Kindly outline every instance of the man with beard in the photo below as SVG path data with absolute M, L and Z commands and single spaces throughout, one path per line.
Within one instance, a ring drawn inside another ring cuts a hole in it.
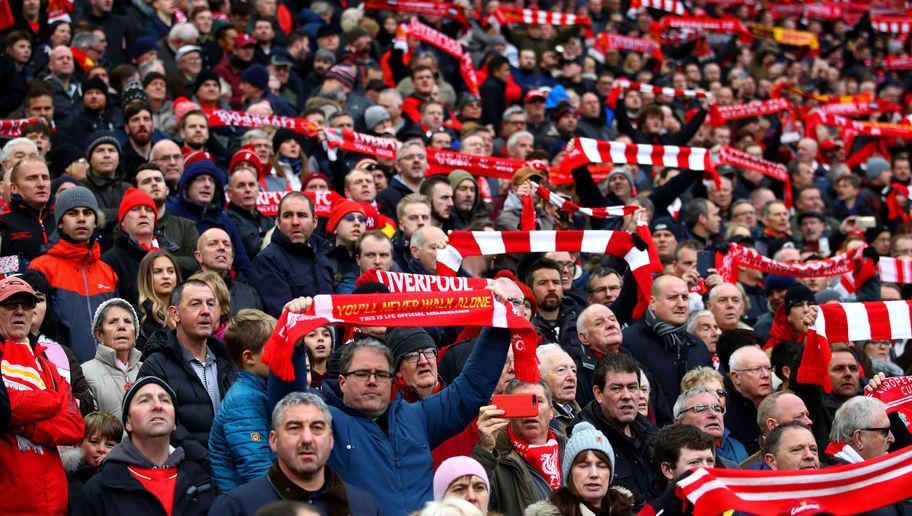
M 231 238 L 224 230 L 217 228 L 211 228 L 202 233 L 199 238 L 194 256 L 202 272 L 215 272 L 222 278 L 228 288 L 231 300 L 231 311 L 233 317 L 241 310 L 246 309 L 253 309 L 262 310 L 263 304 L 258 292 L 250 285 L 232 277 L 231 270 L 234 260 L 234 255 Z
M 231 87 L 232 95 L 229 103 L 231 108 L 235 110 L 241 109 L 244 101 L 243 93 L 240 87 L 240 77 L 248 67 L 252 64 L 255 50 L 256 40 L 246 34 L 242 33 L 236 37 L 233 50 L 223 56 L 222 61 L 217 65 L 213 69 L 219 76 L 228 82 Z
M 599 361 L 594 374 L 595 384 L 593 388 L 595 400 L 584 407 L 573 424 L 583 421 L 589 422 L 604 434 L 613 446 L 616 457 L 613 483 L 627 489 L 647 499 L 653 492 L 654 472 L 650 466 L 653 452 L 651 443 L 658 429 L 646 417 L 638 413 L 637 408 L 641 392 L 640 370 L 636 361 L 628 355 L 622 353 L 608 354 Z
M 335 65 L 336 57 L 334 53 L 327 49 L 318 49 L 315 53 L 311 73 L 306 76 L 304 80 L 304 87 L 303 94 L 305 98 L 309 98 L 313 92 L 319 89 L 323 82 L 327 72 Z
M 657 381 L 654 385 L 661 389 L 668 403 L 677 399 L 680 394 L 680 383 L 684 373 L 688 370 L 699 366 L 711 366 L 711 356 L 705 345 L 698 338 L 686 332 L 686 324 L 688 316 L 688 298 L 689 292 L 686 282 L 671 274 L 657 277 L 651 288 L 649 306 L 643 318 L 625 329 L 623 333 L 624 350 L 636 359 L 650 371 Z
M 114 122 L 117 117 L 119 110 L 109 105 L 107 94 L 107 86 L 100 78 L 94 77 L 84 83 L 81 109 L 70 118 L 63 131 L 71 142 L 79 148 L 84 148 L 87 136 L 97 131 L 110 131 L 114 129 Z
M 542 379 L 548 385 L 553 397 L 554 417 L 563 433 L 567 433 L 567 428 L 580 411 L 582 407 L 576 402 L 577 392 L 577 366 L 569 355 L 556 344 L 546 344 L 537 348 L 536 352 L 539 362 L 539 367 Z
M 743 445 L 736 439 L 732 437 L 730 431 L 724 427 L 725 406 L 714 390 L 703 386 L 699 386 L 688 389 L 681 394 L 675 403 L 673 411 L 675 419 L 675 424 L 691 425 L 714 437 L 716 445 L 716 466 L 731 469 L 738 469 L 740 462 L 746 459 L 748 455 Z
M 256 513 L 262 507 L 273 502 L 290 499 L 299 500 L 327 514 L 350 514 L 379 515 L 380 511 L 370 494 L 346 482 L 327 464 L 334 444 L 332 430 L 332 413 L 320 396 L 310 393 L 294 392 L 281 399 L 273 410 L 269 446 L 277 457 L 266 474 L 219 496 L 211 508 L 212 513 L 238 516 Z
M 431 201 L 432 210 L 431 225 L 438 227 L 446 231 L 455 230 L 457 226 L 453 210 L 453 189 L 447 177 L 442 175 L 434 175 L 422 182 L 419 193 L 428 197 Z
M 577 305 L 573 300 L 565 296 L 561 278 L 561 270 L 558 264 L 552 260 L 543 258 L 535 262 L 527 269 L 526 278 L 526 283 L 532 290 L 538 305 L 538 313 L 534 315 L 531 321 L 545 343 L 557 343 L 572 357 L 576 360 L 581 359 L 581 351 L 580 342 L 575 331 L 574 325 L 577 318 Z
M 162 172 L 155 163 L 145 163 L 138 168 L 134 180 L 134 186 L 150 195 L 155 203 L 157 216 L 156 226 L 177 248 L 173 253 L 182 273 L 186 277 L 199 269 L 193 255 L 199 235 L 194 222 L 188 219 L 173 215 L 168 213 L 165 205 L 169 191 Z M 176 148 L 176 144 L 168 140 L 164 140 L 160 143 L 168 142 Z
M 80 183 L 93 193 L 104 216 L 104 226 L 99 227 L 110 243 L 113 229 L 117 222 L 117 210 L 124 194 L 129 185 L 123 181 L 123 176 L 120 168 L 121 148 L 114 134 L 109 132 L 101 132 L 90 135 L 86 154 L 89 165 L 85 178 Z
M 820 466 L 817 445 L 811 432 L 805 425 L 798 421 L 792 421 L 782 424 L 771 431 L 766 439 L 764 449 L 764 462 L 771 470 L 817 470 Z
M 138 376 L 155 376 L 167 382 L 175 391 L 174 408 L 177 415 L 177 427 L 171 438 L 171 443 L 177 445 L 185 441 L 195 441 L 207 450 L 210 428 L 223 398 L 236 378 L 236 370 L 224 344 L 212 336 L 218 316 L 214 313 L 215 297 L 207 283 L 197 280 L 187 280 L 176 287 L 172 293 L 169 317 L 176 327 L 166 332 L 159 332 L 147 344 L 145 359 Z
M 131 180 L 140 165 L 150 160 L 152 156 L 152 141 L 153 122 L 150 108 L 144 102 L 133 102 L 128 104 L 124 112 L 125 129 L 129 140 L 121 155 L 122 169 L 125 173 L 127 180 Z
M 460 228 L 464 228 L 470 225 L 473 221 L 487 218 L 487 208 L 478 192 L 478 183 L 476 179 L 466 171 L 461 169 L 455 169 L 447 176 L 453 191 L 453 210 L 458 224 Z
M 197 110 L 193 110 L 184 115 L 178 125 L 179 135 L 184 144 L 181 150 L 185 157 L 194 152 L 203 151 L 207 151 L 217 159 L 221 159 L 224 155 L 224 150 L 217 142 L 210 138 L 208 119 L 204 112 Z

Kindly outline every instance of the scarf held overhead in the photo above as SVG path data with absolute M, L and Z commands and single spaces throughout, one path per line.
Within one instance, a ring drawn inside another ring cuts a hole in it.
M 315 295 L 311 309 L 300 314 L 283 311 L 274 331 L 265 344 L 262 360 L 275 375 L 287 381 L 294 379 L 295 375 L 291 360 L 295 344 L 309 332 L 319 327 L 334 323 L 391 327 L 451 327 L 455 326 L 508 328 L 512 330 L 512 343 L 517 378 L 527 382 L 537 382 L 540 378 L 535 351 L 537 339 L 534 327 L 523 317 L 523 307 L 497 301 L 492 292 L 475 290 L 459 292 L 421 292 L 337 295 Z
M 590 26 L 592 21 L 586 16 L 579 16 L 572 14 L 534 9 L 529 8 L 525 9 L 510 7 L 500 7 L 495 10 L 494 14 L 499 23 L 537 24 L 541 25 L 568 26 Z
M 656 266 L 651 260 L 647 245 L 643 242 L 636 243 L 632 234 L 622 231 L 589 230 L 585 231 L 569 230 L 559 231 L 481 231 L 477 232 L 457 231 L 450 233 L 448 245 L 443 249 L 437 251 L 437 274 L 455 276 L 464 258 L 468 256 L 487 256 L 522 253 L 540 253 L 558 251 L 604 254 L 621 258 L 626 261 L 637 280 L 638 292 L 638 300 L 633 315 L 638 318 L 645 312 L 652 284 L 652 273 Z
M 460 73 L 469 91 L 474 95 L 478 95 L 479 85 L 477 74 L 470 56 L 463 48 L 460 42 L 420 22 L 413 18 L 408 25 L 404 26 L 408 36 L 421 40 L 447 53 L 456 59 L 459 64 Z
M 454 20 L 467 27 L 469 23 L 463 11 L 462 7 L 456 4 L 443 2 L 422 0 L 368 0 L 364 5 L 364 10 L 383 10 L 397 12 L 405 12 L 433 16 L 439 16 Z
M 896 377 L 886 378 L 878 388 L 871 393 L 865 395 L 882 400 L 886 406 L 886 411 L 889 413 L 895 412 L 899 413 L 900 418 L 908 429 L 912 430 L 912 376 L 905 376 L 901 377 Z
M 891 454 L 859 463 L 809 471 L 755 471 L 732 469 L 698 469 L 677 483 L 677 494 L 694 505 L 693 515 L 700 516 L 726 513 L 732 510 L 755 514 L 798 514 L 797 509 L 809 503 L 816 503 L 824 513 L 842 515 L 857 514 L 883 507 L 904 499 L 912 489 L 912 447 L 906 447 Z

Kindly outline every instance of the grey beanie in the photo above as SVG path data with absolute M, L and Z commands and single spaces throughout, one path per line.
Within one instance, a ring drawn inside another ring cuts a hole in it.
M 87 207 L 93 211 L 97 221 L 100 211 L 96 197 L 91 191 L 82 186 L 77 186 L 69 188 L 58 194 L 55 203 L 54 212 L 55 220 L 59 222 L 65 213 L 73 209 L 80 207 Z
M 375 106 L 368 107 L 364 114 L 365 125 L 369 131 L 373 131 L 376 126 L 382 122 L 392 119 L 384 107 L 375 105 Z
M 617 174 L 621 174 L 625 176 L 629 183 L 631 188 L 635 188 L 635 184 L 634 179 L 631 173 L 627 168 L 622 167 L 618 167 L 611 170 L 605 181 L 607 186 L 607 181 L 611 180 L 611 177 Z
M 878 156 L 873 156 L 868 158 L 865 164 L 865 172 L 868 179 L 873 180 L 886 170 L 890 168 L 890 163 L 882 157 Z
M 114 146 L 117 150 L 119 155 L 121 152 L 121 147 L 119 142 L 113 134 L 113 133 L 106 131 L 99 131 L 91 134 L 89 137 L 90 142 L 86 149 L 86 158 L 90 159 L 96 147 L 103 144 L 109 144 Z
M 609 483 L 612 481 L 615 473 L 615 456 L 613 448 L 608 439 L 602 432 L 598 430 L 590 423 L 584 421 L 577 424 L 573 427 L 572 435 L 568 441 L 565 447 L 561 465 L 562 471 L 562 482 L 566 487 L 570 472 L 573 462 L 578 455 L 588 450 L 597 450 L 603 452 L 609 459 L 611 471 L 609 479 Z
M 125 431 L 129 434 L 132 432 L 126 430 L 128 415 L 129 417 L 129 410 L 132 400 L 141 388 L 149 384 L 156 384 L 163 388 L 171 398 L 172 403 L 176 403 L 176 395 L 172 387 L 161 378 L 154 376 L 144 376 L 136 379 L 125 393 L 122 403 L 122 414 L 121 416 Z
M 101 303 L 96 310 L 93 317 L 92 326 L 92 332 L 93 336 L 98 332 L 103 324 L 102 316 L 110 307 L 114 306 L 122 308 L 126 310 L 131 314 L 136 337 L 138 337 L 140 331 L 137 313 L 131 304 L 122 298 L 112 298 Z

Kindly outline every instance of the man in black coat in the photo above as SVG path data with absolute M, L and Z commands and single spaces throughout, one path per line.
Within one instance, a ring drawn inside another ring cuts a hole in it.
M 139 376 L 156 376 L 167 382 L 177 393 L 175 407 L 177 418 L 177 427 L 171 436 L 173 444 L 178 445 L 187 441 L 194 441 L 207 449 L 210 429 L 221 401 L 236 378 L 236 370 L 224 344 L 211 336 L 218 317 L 213 311 L 216 298 L 207 284 L 197 280 L 188 280 L 178 286 L 171 295 L 178 304 L 169 306 L 169 315 L 176 321 L 176 329 L 154 333 L 147 344 Z
M 236 315 L 241 309 L 263 309 L 263 301 L 254 287 L 237 279 L 232 279 L 230 272 L 234 256 L 231 239 L 223 229 L 212 228 L 200 234 L 194 256 L 203 272 L 212 271 L 220 275 L 228 288 L 230 295 L 232 316 Z
M 333 293 L 333 274 L 332 265 L 325 252 L 326 242 L 312 234 L 316 226 L 313 202 L 301 192 L 290 192 L 280 201 L 278 222 L 270 244 L 257 255 L 253 265 L 252 282 L 263 300 L 266 312 L 276 317 L 280 315 L 285 304 L 296 297 Z
M 243 515 L 254 514 L 262 507 L 272 502 L 283 500 L 298 501 L 314 506 L 320 513 L 335 514 L 380 515 L 381 511 L 370 494 L 344 481 L 330 466 L 326 465 L 333 446 L 330 409 L 318 394 L 293 392 L 279 401 L 273 413 L 278 425 L 269 433 L 270 446 L 277 456 L 266 475 L 253 480 L 219 496 L 212 507 L 211 513 L 223 515 Z M 314 457 L 310 462 L 301 458 L 299 450 L 305 446 L 314 451 Z M 296 430 L 302 423 L 308 428 L 307 432 Z
M 73 513 L 77 515 L 129 514 L 135 516 L 150 514 L 206 515 L 217 493 L 208 469 L 192 460 L 196 449 L 189 450 L 179 446 L 172 450 L 170 440 L 175 427 L 175 393 L 165 381 L 157 377 L 139 377 L 124 396 L 123 423 L 128 436 L 109 453 L 100 469 L 85 485 L 81 502 Z
M 54 205 L 50 198 L 51 181 L 47 165 L 40 158 L 26 157 L 13 167 L 10 177 L 10 186 L 11 196 L 8 211 L 0 215 L 0 256 L 18 256 L 29 261 L 38 256 L 43 246 L 47 244 L 49 235 L 55 232 Z
M 578 317 L 578 308 L 576 303 L 564 294 L 561 277 L 561 270 L 557 263 L 548 259 L 539 259 L 528 267 L 526 274 L 526 283 L 531 289 L 536 299 L 538 309 L 531 321 L 536 330 L 542 337 L 544 343 L 557 343 L 576 361 L 580 360 L 582 353 L 581 346 L 576 329 L 576 321 Z
M 275 224 L 275 217 L 268 217 L 261 214 L 257 208 L 257 199 L 260 188 L 258 178 L 263 165 L 256 154 L 247 149 L 241 149 L 232 157 L 229 167 L 228 185 L 226 192 L 229 201 L 227 209 L 227 213 L 236 226 L 248 256 L 253 260 L 261 249 L 263 240 L 266 234 Z
M 679 397 L 681 379 L 688 370 L 701 366 L 711 366 L 711 356 L 705 345 L 700 339 L 686 331 L 686 323 L 688 316 L 688 299 L 689 291 L 686 283 L 676 276 L 666 275 L 656 278 L 652 287 L 649 306 L 642 319 L 624 330 L 622 349 L 633 357 L 650 371 L 658 384 L 653 387 L 662 389 L 666 403 L 672 403 Z
M 637 412 L 640 393 L 639 368 L 635 360 L 623 353 L 613 353 L 601 358 L 595 371 L 594 401 L 588 404 L 574 420 L 574 425 L 582 420 L 591 423 L 607 437 L 613 446 L 616 456 L 613 484 L 629 489 L 637 497 L 638 506 L 653 495 L 655 472 L 651 465 L 653 452 L 652 442 L 658 429 L 646 418 Z M 567 430 L 572 434 L 572 427 Z
M 506 86 L 511 73 L 509 62 L 506 58 L 500 55 L 496 55 L 488 62 L 488 77 L 482 84 L 479 91 L 483 107 L 482 120 L 483 124 L 490 124 L 495 128 L 500 128 L 503 114 L 506 109 Z

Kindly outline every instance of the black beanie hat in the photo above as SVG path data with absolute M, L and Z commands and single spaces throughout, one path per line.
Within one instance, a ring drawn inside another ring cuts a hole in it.
M 816 304 L 814 293 L 806 286 L 800 283 L 791 286 L 787 291 L 784 302 L 784 308 L 787 315 L 793 305 L 805 301 Z
M 209 80 L 212 80 L 219 84 L 220 84 L 220 79 L 218 75 L 213 71 L 209 69 L 203 69 L 198 75 L 195 79 L 192 85 L 192 90 L 195 94 L 203 83 Z
M 156 384 L 162 387 L 171 397 L 172 403 L 176 403 L 176 396 L 174 391 L 163 379 L 153 376 L 144 376 L 137 379 L 130 387 L 125 394 L 122 405 L 122 422 L 125 429 L 128 416 L 130 404 L 133 398 L 142 387 L 148 384 Z
M 428 332 L 422 328 L 413 328 L 397 327 L 388 329 L 385 336 L 385 342 L 391 351 L 393 356 L 394 370 L 398 371 L 401 362 L 406 354 L 431 347 L 436 348 L 436 344 Z
M 274 133 L 273 140 L 273 150 L 274 154 L 278 154 L 281 144 L 287 140 L 294 139 L 300 143 L 302 142 L 298 134 L 291 130 L 286 128 L 280 128 Z

